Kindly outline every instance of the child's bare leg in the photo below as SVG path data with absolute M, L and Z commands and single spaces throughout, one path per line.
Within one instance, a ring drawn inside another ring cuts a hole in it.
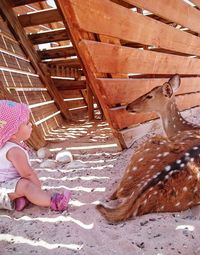
M 51 195 L 44 191 L 40 189 L 40 188 L 30 181 L 27 179 L 23 178 L 19 180 L 16 187 L 15 193 L 10 193 L 9 196 L 11 200 L 15 200 L 16 198 L 25 196 L 29 201 L 36 205 L 40 206 L 49 207 L 51 202 Z

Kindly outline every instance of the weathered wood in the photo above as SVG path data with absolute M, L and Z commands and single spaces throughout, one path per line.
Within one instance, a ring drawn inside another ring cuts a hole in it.
M 139 0 L 125 0 L 126 3 L 132 4 L 143 9 L 148 10 L 157 15 L 161 17 L 174 22 L 192 30 L 198 33 L 200 33 L 200 28 L 198 24 L 200 23 L 200 12 L 196 9 L 191 6 L 184 1 L 180 0 L 173 1 L 165 0 L 160 1 L 154 0 L 143 1 Z
M 160 53 L 153 52 L 144 50 L 138 50 L 126 47 L 122 47 L 115 45 L 106 44 L 84 40 L 79 43 L 79 47 L 86 52 L 85 54 L 88 60 L 93 62 L 93 72 L 106 73 L 142 73 L 165 74 L 172 74 L 176 73 L 183 74 L 199 74 L 200 66 L 200 60 L 198 59 L 184 57 Z
M 40 64 L 40 60 L 38 56 L 36 54 L 34 50 L 30 41 L 28 40 L 26 35 L 23 29 L 9 4 L 7 0 L 1 0 L 0 3 L 0 7 L 3 11 L 3 13 L 7 20 L 13 32 L 18 40 L 20 41 L 24 51 L 25 51 L 36 71 L 45 85 L 51 95 L 54 99 L 56 104 L 59 108 L 60 109 L 62 114 L 66 119 L 70 119 L 71 115 L 69 111 L 67 110 L 62 98 L 59 94 L 46 70 L 43 70 L 43 69 Z
M 87 85 L 87 100 L 88 112 L 88 116 L 90 121 L 94 119 L 94 107 L 93 94 L 88 84 Z
M 53 78 L 54 83 L 57 88 L 57 89 L 62 90 L 77 90 L 86 89 L 86 81 L 84 80 L 72 80 Z
M 46 1 L 44 0 L 10 0 L 11 5 L 12 7 L 16 7 L 24 5 L 26 5 L 41 1 Z
M 192 0 L 190 1 L 196 5 L 196 6 L 200 8 L 200 0 Z
M 71 2 L 74 8 L 75 13 L 77 17 L 78 24 L 81 29 L 95 33 L 112 36 L 135 43 L 139 43 L 145 45 L 153 45 L 157 47 L 167 49 L 176 52 L 182 52 L 185 54 L 191 54 L 200 56 L 200 38 L 157 21 L 151 18 L 142 15 L 127 9 L 127 10 L 116 5 L 107 0 L 103 1 L 99 0 L 94 0 L 91 5 L 89 0 L 85 1 L 83 5 L 81 0 L 75 0 Z M 98 21 L 98 26 L 94 21 L 96 18 Z M 106 8 L 109 12 L 104 13 Z
M 109 79 L 101 78 L 103 79 L 98 79 L 100 90 L 101 88 L 102 95 L 106 97 L 107 98 L 107 102 L 109 106 L 120 105 L 125 105 L 131 102 L 142 95 L 148 92 L 152 89 L 157 86 L 161 86 L 163 83 L 168 81 L 168 78 L 162 79 Z M 197 92 L 200 91 L 200 78 L 198 77 L 192 77 L 190 78 L 181 78 L 181 85 L 179 89 L 175 94 L 177 95 L 187 93 Z
M 28 34 L 28 36 L 29 38 L 33 44 L 40 44 L 54 42 L 66 40 L 69 40 L 69 34 L 67 30 L 68 29 L 62 28 L 60 29 L 56 29 L 48 31 L 38 32 L 40 33 Z
M 112 2 L 127 8 L 130 8 L 128 9 L 135 7 L 133 5 L 125 2 L 121 0 L 111 0 Z
M 59 65 L 63 65 L 67 67 L 77 68 L 81 68 L 81 64 L 79 59 L 75 58 L 70 59 L 70 58 L 66 59 L 55 60 L 44 62 L 45 63 L 50 67 L 52 66 Z
M 62 19 L 60 15 L 57 10 L 58 9 L 52 8 L 51 9 L 47 9 L 33 12 L 34 13 L 23 14 L 18 16 L 19 21 L 22 27 L 34 26 L 37 25 L 48 24 L 54 22 L 62 21 Z
M 40 58 L 44 60 L 45 59 L 59 58 L 66 57 L 76 56 L 76 53 L 74 47 L 69 47 L 65 46 L 67 47 L 58 47 L 42 50 L 39 51 L 39 49 L 37 52 Z

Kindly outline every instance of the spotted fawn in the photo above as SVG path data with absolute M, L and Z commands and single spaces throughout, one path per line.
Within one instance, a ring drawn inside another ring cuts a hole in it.
M 190 123 L 183 118 L 176 105 L 174 92 L 180 87 L 180 76 L 177 74 L 170 79 L 161 86 L 155 87 L 149 92 L 142 96 L 138 98 L 134 101 L 128 104 L 126 108 L 128 112 L 132 113 L 145 112 L 143 113 L 152 112 L 156 112 L 160 116 L 162 123 L 163 128 L 167 137 L 169 138 L 177 134 L 178 131 L 190 130 L 199 129 L 200 131 L 200 126 Z
M 200 203 L 200 136 L 198 131 L 193 130 L 189 131 L 184 131 L 170 138 L 170 141 L 165 140 L 157 142 L 149 141 L 142 145 L 132 157 L 129 164 L 126 169 L 123 177 L 115 192 L 113 193 L 113 197 L 118 199 L 118 204 L 111 208 L 108 203 L 101 203 L 96 207 L 100 212 L 108 221 L 115 222 L 125 220 L 136 216 L 154 212 L 171 212 L 182 211 Z

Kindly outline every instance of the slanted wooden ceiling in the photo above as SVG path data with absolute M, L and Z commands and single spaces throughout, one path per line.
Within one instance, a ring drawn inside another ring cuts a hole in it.
M 171 1 L 165 0 L 160 1 L 152 0 L 145 1 L 137 0 L 59 0 L 55 1 L 57 8 L 50 7 L 45 1 L 27 0 L 1 0 L 0 5 L 2 16 L 14 35 L 19 41 L 20 47 L 22 47 L 27 59 L 33 67 L 33 71 L 28 71 L 36 74 L 42 86 L 46 88 L 50 98 L 42 101 L 46 104 L 40 106 L 41 112 L 47 107 L 44 114 L 51 115 L 52 110 L 45 105 L 53 104 L 61 116 L 70 121 L 74 118 L 76 111 L 88 110 L 89 119 L 94 118 L 95 114 L 94 101 L 101 112 L 102 109 L 105 116 L 122 148 L 126 148 L 131 145 L 140 129 L 137 128 L 138 124 L 157 118 L 157 114 L 138 114 L 132 115 L 125 111 L 124 106 L 128 103 L 145 93 L 154 87 L 163 84 L 173 73 L 179 73 L 182 77 L 181 87 L 177 94 L 177 103 L 180 110 L 184 110 L 192 107 L 199 106 L 200 98 L 200 85 L 199 78 L 200 62 L 199 58 L 200 52 L 199 24 L 200 20 L 199 1 L 195 0 L 186 2 L 182 0 Z M 3 78 L 4 87 L 10 87 L 9 82 Z M 41 45 L 48 43 L 48 48 L 41 49 Z M 6 44 L 6 54 L 11 53 Z M 5 42 L 5 36 L 1 33 L 3 41 Z M 37 98 L 32 95 L 25 98 Z M 6 76 L 4 71 L 2 77 Z M 16 52 L 14 58 L 18 56 Z M 23 102 L 23 97 L 19 96 Z M 38 86 L 33 85 L 34 89 Z
M 136 125 L 156 118 L 157 114 L 140 114 L 130 115 L 122 106 L 124 106 L 154 87 L 162 84 L 169 77 L 175 73 L 179 73 L 183 77 L 181 87 L 177 94 L 177 103 L 180 110 L 183 110 L 200 105 L 200 85 L 199 81 L 200 67 L 200 40 L 199 36 L 200 29 L 199 25 L 200 19 L 199 3 L 195 1 L 189 3 L 182 0 L 171 1 L 165 0 L 160 1 L 152 0 L 145 1 L 137 0 L 112 1 L 106 0 L 87 0 L 83 2 L 80 0 L 57 0 L 56 3 L 63 15 L 68 26 L 79 54 L 87 71 L 88 78 L 100 101 L 106 117 L 110 124 L 116 137 L 119 139 L 121 145 L 125 148 L 130 146 L 135 138 L 134 130 Z

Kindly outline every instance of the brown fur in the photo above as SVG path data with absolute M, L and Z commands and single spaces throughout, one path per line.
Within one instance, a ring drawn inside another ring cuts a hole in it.
M 155 174 L 161 173 L 166 166 L 171 164 L 182 157 L 182 156 L 194 146 L 200 144 L 200 136 L 198 131 L 183 131 L 183 132 L 171 138 L 170 142 L 160 140 L 159 144 L 152 141 L 146 143 L 133 155 L 121 181 L 116 190 L 111 197 L 113 199 L 124 198 L 124 201 L 119 203 L 116 207 L 110 208 L 104 204 L 97 205 L 97 208 L 108 221 L 118 221 L 125 220 L 133 216 L 141 215 L 153 212 L 168 212 L 181 211 L 200 203 L 200 162 L 199 157 L 196 157 L 194 161 L 188 163 L 179 171 L 174 171 L 169 174 L 168 179 L 162 179 L 159 183 L 153 184 L 145 190 L 142 189 L 148 182 L 154 178 Z M 134 167 L 138 168 L 133 172 Z M 150 169 L 153 164 L 154 168 Z

